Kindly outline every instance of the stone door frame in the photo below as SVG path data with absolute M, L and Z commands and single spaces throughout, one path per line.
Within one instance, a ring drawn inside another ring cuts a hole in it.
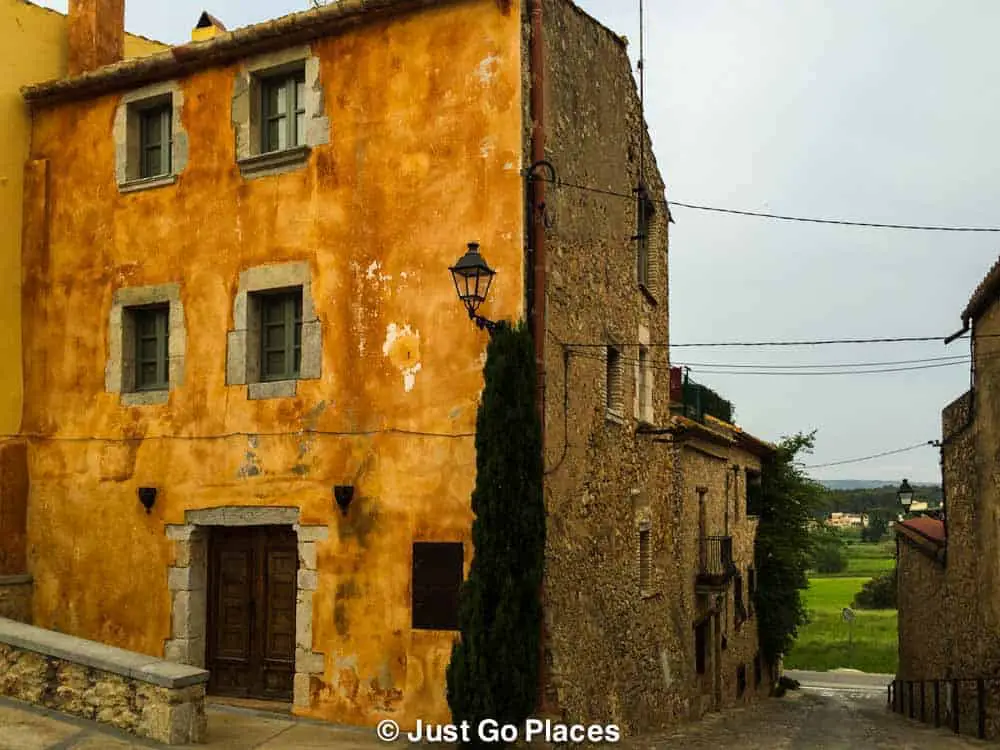
M 296 650 L 293 701 L 294 707 L 308 707 L 310 703 L 310 685 L 313 677 L 321 676 L 325 669 L 325 654 L 312 650 L 313 600 L 318 584 L 316 544 L 329 538 L 329 529 L 326 525 L 304 526 L 299 524 L 300 509 L 293 507 L 238 506 L 185 511 L 185 525 L 166 525 L 166 536 L 175 543 L 175 563 L 168 571 L 168 585 L 171 595 L 171 637 L 165 641 L 164 656 L 166 660 L 203 668 L 206 660 L 208 595 L 207 580 L 209 528 L 214 527 L 266 526 L 291 526 L 297 535 L 299 563 L 296 592 Z

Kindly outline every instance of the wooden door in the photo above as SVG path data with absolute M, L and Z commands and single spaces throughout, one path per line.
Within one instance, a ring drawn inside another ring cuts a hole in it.
M 295 657 L 295 620 L 298 559 L 296 535 L 290 527 L 262 527 L 214 528 L 210 541 L 207 665 L 210 672 L 209 692 L 217 695 L 274 700 L 291 700 Z

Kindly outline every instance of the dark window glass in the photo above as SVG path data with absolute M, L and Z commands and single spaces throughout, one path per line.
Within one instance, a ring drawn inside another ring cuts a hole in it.
M 706 658 L 708 643 L 708 622 L 704 622 L 696 626 L 695 631 L 696 670 L 698 674 L 705 674 L 706 670 Z
M 637 231 L 636 235 L 637 247 L 637 262 L 638 280 L 641 285 L 649 288 L 650 282 L 650 234 L 652 218 L 655 212 L 654 206 L 645 189 L 640 187 L 637 200 Z
M 440 543 L 420 542 L 413 545 L 412 595 L 412 628 L 417 629 L 440 630 L 458 630 L 458 625 L 459 593 L 463 579 L 464 552 L 462 543 Z
M 301 360 L 302 290 L 297 291 L 260 295 L 261 346 L 261 379 L 265 381 L 294 379 L 299 376 Z
M 140 177 L 146 178 L 169 174 L 171 170 L 172 120 L 172 108 L 169 104 L 143 110 L 139 113 L 140 121 Z
M 282 150 L 305 144 L 305 94 L 304 71 L 277 76 L 263 80 L 261 84 L 262 122 L 262 152 L 267 153 Z
M 153 390 L 163 390 L 168 387 L 169 379 L 169 306 L 158 306 L 145 308 L 135 308 L 129 311 L 133 321 L 135 334 L 135 391 Z

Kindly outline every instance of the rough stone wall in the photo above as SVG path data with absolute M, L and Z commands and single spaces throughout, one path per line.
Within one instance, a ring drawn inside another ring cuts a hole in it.
M 32 596 L 33 588 L 31 576 L 26 574 L 20 575 L 0 575 L 0 618 L 5 618 L 28 624 L 32 623 Z
M 546 368 L 546 500 L 549 514 L 545 590 L 551 680 L 548 687 L 565 716 L 574 720 L 617 722 L 629 732 L 663 726 L 688 713 L 686 685 L 693 667 L 685 650 L 690 628 L 674 604 L 681 580 L 673 554 L 677 519 L 668 499 L 674 467 L 668 443 L 637 433 L 635 371 L 641 327 L 648 333 L 653 379 L 653 422 L 665 421 L 668 411 L 667 340 L 666 217 L 660 205 L 649 247 L 658 261 L 648 295 L 636 282 L 636 202 L 630 197 L 639 180 L 640 109 L 628 57 L 622 40 L 565 0 L 544 1 L 546 155 L 561 180 L 620 192 L 625 198 L 548 185 Z M 609 418 L 605 405 L 604 343 L 620 345 L 623 368 L 620 417 Z M 645 594 L 639 586 L 639 538 L 643 523 L 649 524 L 652 583 Z M 646 139 L 646 163 L 651 192 L 662 199 L 664 188 Z
M 946 573 L 944 567 L 925 553 L 904 539 L 897 539 L 899 664 L 897 678 L 902 680 L 941 679 L 948 675 L 950 664 L 950 644 L 943 638 L 955 623 L 948 613 L 942 611 L 942 597 L 946 584 Z M 949 627 L 944 627 L 943 616 Z
M 237 165 L 232 110 L 239 63 L 201 71 L 179 80 L 189 158 L 174 183 L 134 192 L 119 192 L 112 122 L 125 92 L 36 110 L 26 184 L 24 249 L 25 384 L 24 432 L 43 437 L 30 447 L 29 533 L 37 625 L 150 655 L 162 656 L 174 616 L 168 571 L 182 552 L 165 527 L 185 524 L 186 511 L 227 506 L 298 507 L 302 525 L 326 527 L 329 538 L 317 543 L 311 646 L 325 657 L 320 678 L 310 683 L 309 708 L 296 711 L 317 718 L 365 725 L 389 716 L 412 729 L 416 720 L 448 721 L 444 675 L 455 633 L 411 629 L 412 542 L 464 542 L 469 563 L 475 422 L 487 336 L 469 322 L 447 270 L 474 240 L 498 273 L 483 315 L 519 318 L 523 310 L 520 5 L 467 0 L 357 24 L 312 44 L 330 124 L 329 143 L 315 146 L 298 170 L 246 180 Z M 252 268 L 284 263 L 308 263 L 317 320 L 323 331 L 321 378 L 299 381 L 294 395 L 251 401 L 248 386 L 226 380 L 227 333 L 233 330 L 241 275 Z M 177 283 L 186 323 L 184 378 L 162 403 L 130 407 L 106 389 L 110 313 L 118 290 Z M 336 484 L 356 487 L 349 513 L 341 514 L 331 491 Z M 138 503 L 137 487 L 159 489 L 151 514 Z
M 206 718 L 204 710 L 205 688 L 201 685 L 172 689 L 154 685 L 60 659 L 0 644 L 0 695 L 105 724 L 123 731 L 170 745 L 184 745 L 206 741 Z

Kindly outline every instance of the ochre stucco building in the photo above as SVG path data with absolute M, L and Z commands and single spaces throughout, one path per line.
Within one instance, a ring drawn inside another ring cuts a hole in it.
M 983 728 L 988 739 L 1000 736 L 1000 681 L 995 676 L 1000 668 L 1000 578 L 997 566 L 998 528 L 996 521 L 1000 503 L 1000 485 L 997 481 L 1000 427 L 1000 259 L 973 293 L 962 315 L 963 331 L 970 341 L 972 360 L 970 390 L 943 409 L 941 451 L 944 518 L 918 517 L 897 524 L 899 655 L 897 709 L 910 713 L 910 684 L 913 680 L 913 712 L 919 715 L 922 680 L 929 722 L 933 715 L 933 681 L 940 681 L 941 721 L 950 725 L 954 719 L 953 706 L 958 706 L 960 732 L 975 735 L 979 730 L 979 700 L 977 680 L 983 678 Z
M 117 62 L 108 42 L 120 34 L 120 0 L 74 2 L 71 29 L 103 24 L 101 34 L 75 37 L 87 73 L 24 89 L 34 117 L 25 188 L 24 403 L 21 446 L 26 446 L 28 567 L 34 578 L 33 624 L 211 670 L 210 693 L 290 700 L 297 715 L 368 725 L 389 717 L 406 726 L 449 719 L 443 680 L 455 632 L 454 595 L 470 561 L 475 418 L 488 335 L 469 323 L 447 271 L 471 241 L 498 273 L 482 315 L 531 321 L 543 377 L 546 479 L 545 664 L 539 709 L 575 721 L 619 723 L 628 732 L 661 727 L 767 691 L 769 679 L 754 680 L 755 636 L 749 590 L 754 524 L 745 508 L 748 482 L 770 447 L 721 422 L 671 417 L 668 347 L 667 208 L 624 41 L 567 0 L 346 0 L 230 33 L 204 15 L 196 41 L 140 61 Z M 734 559 L 714 578 L 705 539 L 730 536 Z
M 0 146 L 0 436 L 11 436 L 19 431 L 22 414 L 22 388 L 24 373 L 22 365 L 21 252 L 24 165 L 28 158 L 32 119 L 20 93 L 21 87 L 67 75 L 69 61 L 68 16 L 21 0 L 0 0 L 0 28 L 4 33 L 4 43 L 0 49 L 0 120 L 3 124 L 5 136 Z M 24 523 L 27 499 L 27 456 L 25 444 L 19 441 L 0 441 L 0 474 L 5 492 L 0 508 L 0 576 L 5 582 L 0 591 L 0 615 L 23 611 L 30 590 L 26 577 Z M 165 45 L 130 34 L 122 36 L 122 54 L 127 58 L 135 58 L 165 49 Z

